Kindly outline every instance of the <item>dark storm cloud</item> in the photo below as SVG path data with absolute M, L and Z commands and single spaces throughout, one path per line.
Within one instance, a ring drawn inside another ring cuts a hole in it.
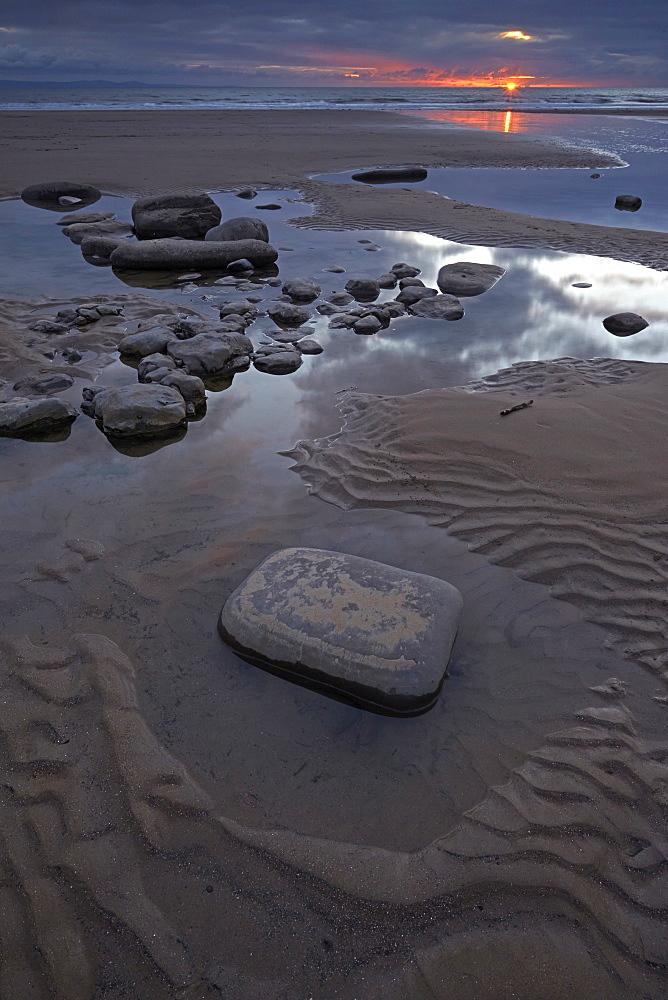
M 244 4 L 207 0 L 147 0 L 60 0 L 5 0 L 0 17 L 0 75 L 7 79 L 59 79 L 96 78 L 144 80 L 148 82 L 235 83 L 418 83 L 455 75 L 463 78 L 521 74 L 542 79 L 626 85 L 668 85 L 666 0 L 637 0 L 630 9 L 627 0 L 585 2 L 566 0 L 548 4 L 533 0 L 470 0 L 466 3 L 428 0 L 345 0 L 321 6 L 305 0 L 288 0 L 280 5 L 268 0 L 249 0 Z M 502 32 L 516 30 L 529 38 L 499 38 Z

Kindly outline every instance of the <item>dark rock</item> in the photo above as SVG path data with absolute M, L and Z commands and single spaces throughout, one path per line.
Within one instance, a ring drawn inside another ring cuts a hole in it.
M 384 308 L 389 314 L 391 319 L 400 317 L 406 315 L 407 310 L 404 304 L 396 301 L 391 301 L 383 304 Z
M 176 369 L 176 363 L 174 359 L 167 355 L 159 353 L 156 353 L 143 357 L 139 363 L 137 369 L 139 380 L 142 381 L 146 380 L 150 373 L 159 369 L 171 370 Z
M 606 330 L 615 336 L 624 337 L 633 335 L 647 328 L 649 324 L 643 317 L 638 314 L 631 312 L 625 312 L 608 316 L 602 321 Z
M 416 286 L 409 286 L 401 291 L 396 297 L 396 301 L 406 306 L 410 306 L 417 302 L 422 298 L 434 296 L 438 294 L 435 289 Z
M 71 387 L 74 383 L 74 379 L 66 374 L 54 373 L 25 378 L 15 383 L 13 387 L 15 391 L 23 391 L 31 394 L 46 395 L 63 391 Z
M 356 322 L 360 319 L 359 315 L 347 312 L 349 313 L 343 313 L 335 316 L 330 320 L 329 327 L 333 329 L 347 328 L 348 329 L 352 328 Z
M 329 267 L 323 268 L 323 272 L 336 273 L 345 273 L 345 269 L 339 266 L 334 265 Z
M 378 283 L 375 279 L 353 279 L 348 280 L 345 286 L 346 290 L 358 301 L 372 301 L 377 298 L 380 292 L 380 287 Z
M 506 272 L 503 268 L 493 265 L 463 261 L 444 265 L 438 272 L 437 283 L 442 292 L 462 297 L 477 296 L 491 289 Z
M 383 327 L 380 319 L 373 315 L 369 315 L 364 317 L 360 317 L 354 324 L 353 328 L 357 334 L 364 335 L 372 335 L 378 332 Z
M 408 183 L 421 181 L 427 178 L 429 172 L 425 168 L 418 166 L 406 166 L 408 167 L 386 168 L 375 169 L 358 172 L 351 175 L 353 180 L 371 184 L 386 184 L 404 182 Z
M 591 283 L 583 282 L 575 282 L 577 283 L 573 283 L 571 287 L 580 288 L 591 288 L 592 284 Z
M 253 265 L 247 259 L 243 258 L 232 262 L 226 268 L 233 273 L 241 273 L 253 271 L 254 269 Z
M 85 224 L 102 222 L 116 219 L 115 212 L 106 212 L 104 213 L 73 213 L 63 216 L 57 221 L 57 225 L 62 226 L 68 226 L 74 224 Z
M 323 353 L 323 348 L 314 338 L 306 338 L 299 341 L 298 346 L 299 351 L 303 354 L 311 355 L 315 355 Z
M 621 211 L 627 211 L 634 212 L 639 210 L 642 205 L 642 200 L 639 196 L 625 195 L 617 195 L 614 208 Z
M 291 548 L 271 554 L 229 597 L 221 612 L 218 624 L 219 635 L 243 658 L 295 682 L 384 713 L 412 716 L 433 706 L 443 684 L 463 605 L 461 593 L 445 581 L 346 554 L 306 548 Z
M 70 424 L 78 415 L 77 411 L 66 402 L 54 398 L 32 399 L 17 397 L 10 401 L 0 403 L 0 436 L 17 437 L 44 434 Z
M 389 272 L 381 275 L 376 279 L 381 289 L 392 289 L 396 287 L 397 281 L 397 275 L 391 272 Z
M 87 238 L 105 236 L 113 236 L 127 238 L 133 235 L 133 228 L 129 224 L 113 220 L 107 220 L 102 222 L 92 223 L 84 223 L 69 225 L 62 230 L 63 234 L 69 238 L 73 243 L 79 245 Z
M 273 203 L 270 203 L 262 205 L 256 205 L 256 209 L 261 210 L 279 210 L 283 207 L 281 205 Z
M 253 217 L 235 217 L 227 220 L 209 230 L 205 236 L 205 240 L 224 241 L 258 240 L 268 243 L 269 239 L 268 229 L 264 221 Z
M 279 326 L 300 326 L 312 318 L 312 313 L 308 310 L 302 307 L 286 302 L 278 302 L 267 308 L 267 315 Z
M 69 325 L 55 321 L 46 319 L 40 319 L 31 325 L 30 329 L 40 334 L 53 335 L 68 333 Z
M 256 197 L 257 193 L 254 189 L 250 188 L 244 188 L 237 192 L 236 191 L 236 196 L 243 199 L 250 200 Z
M 161 384 L 174 388 L 180 393 L 187 405 L 190 404 L 197 410 L 201 410 L 206 404 L 206 394 L 204 382 L 198 377 L 177 369 L 165 372 L 160 380 Z
M 425 287 L 425 283 L 420 279 L 416 277 L 406 277 L 398 280 L 399 288 L 402 290 L 407 287 Z
M 253 362 L 256 369 L 264 373 L 277 375 L 290 374 L 297 370 L 303 364 L 301 352 L 296 349 L 286 349 L 276 345 L 276 347 L 266 347 L 257 352 Z
M 329 296 L 327 301 L 338 306 L 346 306 L 352 302 L 353 302 L 353 296 L 347 292 L 334 292 Z
M 120 353 L 132 357 L 143 357 L 158 353 L 164 353 L 168 344 L 175 340 L 175 335 L 172 329 L 162 326 L 156 326 L 146 330 L 127 336 L 120 341 L 118 348 Z
M 256 268 L 273 263 L 278 257 L 276 250 L 267 243 L 257 240 L 227 241 L 208 241 L 158 239 L 139 242 L 128 242 L 118 247 L 111 255 L 112 266 L 116 269 L 139 270 L 173 270 L 182 271 L 186 269 L 209 270 L 224 270 L 231 262 L 245 258 Z
M 181 394 L 174 388 L 164 385 L 138 383 L 117 388 L 103 388 L 93 394 L 84 394 L 88 404 L 85 411 L 99 422 L 105 434 L 111 437 L 139 437 L 168 436 L 185 424 L 187 415 L 185 402 Z
M 250 317 L 249 322 L 256 318 L 257 314 L 257 309 L 251 302 L 246 299 L 228 301 L 221 305 L 219 314 L 221 319 L 233 315 L 244 316 L 248 315 Z
M 80 243 L 82 255 L 89 261 L 97 259 L 104 260 L 106 263 L 110 261 L 111 255 L 118 246 L 125 242 L 125 237 L 119 236 L 86 236 Z
M 33 207 L 62 212 L 65 205 L 74 204 L 81 208 L 87 207 L 101 198 L 101 191 L 92 185 L 66 182 L 47 182 L 26 187 L 21 193 L 22 200 Z M 66 198 L 75 200 L 65 202 L 60 200 Z
M 409 313 L 424 318 L 453 321 L 460 319 L 464 316 L 464 309 L 459 300 L 455 296 L 447 294 L 442 294 L 431 296 L 426 296 L 409 306 Z
M 328 301 L 324 301 L 316 306 L 316 311 L 325 316 L 332 316 L 346 311 L 346 306 L 338 306 Z
M 397 276 L 397 279 L 408 277 L 415 277 L 421 273 L 420 269 L 414 267 L 405 263 L 401 262 L 393 265 L 390 270 Z
M 246 369 L 249 365 L 253 349 L 252 341 L 240 333 L 217 333 L 213 331 L 200 334 L 188 340 L 182 341 L 174 341 L 168 345 L 167 353 L 183 366 L 189 374 L 205 378 L 216 375 L 229 374 Z
M 603 176 L 602 175 L 601 173 L 595 172 L 590 175 L 591 180 L 592 179 L 599 179 Z
M 138 238 L 151 240 L 179 236 L 187 240 L 196 240 L 221 222 L 221 210 L 207 194 L 177 193 L 144 197 L 136 200 L 132 208 L 132 217 Z
M 316 299 L 321 293 L 321 288 L 313 281 L 309 279 L 299 278 L 287 280 L 282 287 L 283 293 L 287 295 L 293 300 L 299 302 L 310 302 Z

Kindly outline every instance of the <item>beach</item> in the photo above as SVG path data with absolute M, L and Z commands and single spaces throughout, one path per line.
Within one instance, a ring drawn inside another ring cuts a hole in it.
M 0 399 L 5 402 L 46 376 L 65 379 L 57 395 L 79 413 L 58 436 L 1 438 L 0 516 L 5 524 L 0 755 L 10 777 L 3 786 L 0 897 L 11 919 L 0 926 L 0 995 L 41 1000 L 164 999 L 312 1000 L 536 1000 L 635 1000 L 665 996 L 668 643 L 665 620 L 668 555 L 665 433 L 668 237 L 664 231 L 586 222 L 589 189 L 611 201 L 624 188 L 625 152 L 584 147 L 566 138 L 456 128 L 385 110 L 2 110 L 0 205 L 6 238 L 0 307 Z M 442 693 L 433 709 L 415 718 L 384 717 L 293 684 L 240 660 L 215 633 L 222 603 L 270 552 L 306 545 L 356 555 L 452 582 L 464 596 L 464 612 Z M 190 410 L 177 434 L 140 443 L 116 440 L 78 408 L 96 387 L 136 386 L 145 355 L 124 357 L 118 343 L 155 327 L 178 331 L 180 346 L 241 308 L 252 347 L 300 342 L 270 317 L 287 279 L 316 282 L 303 327 L 322 347 L 279 378 L 254 362 L 207 379 L 205 411 Z M 131 234 L 133 199 L 162 192 L 209 192 L 223 215 L 265 220 L 277 261 L 245 271 L 126 270 L 86 259 L 56 224 L 59 214 L 20 201 L 23 188 L 54 180 L 96 185 L 103 195 L 82 211 L 108 213 Z M 371 336 L 337 321 L 359 303 L 344 291 L 350 278 L 372 280 L 407 261 L 415 287 L 438 288 L 440 268 L 463 260 L 494 268 L 499 282 L 463 302 L 455 322 L 386 307 L 411 285 L 378 288 Z M 532 169 L 561 170 L 584 205 L 579 222 L 534 215 L 448 198 L 440 169 L 504 169 L 520 179 Z M 373 186 L 319 175 L 413 164 L 428 168 L 424 185 Z M 611 336 L 601 320 L 622 310 L 641 312 L 647 327 L 629 337 Z

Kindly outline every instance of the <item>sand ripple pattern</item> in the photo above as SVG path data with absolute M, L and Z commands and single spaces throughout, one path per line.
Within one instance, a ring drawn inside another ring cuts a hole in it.
M 606 359 L 567 359 L 519 364 L 464 388 L 431 390 L 404 397 L 377 397 L 350 393 L 341 404 L 345 423 L 340 433 L 318 441 L 301 441 L 288 453 L 313 493 L 343 508 L 386 507 L 419 514 L 468 542 L 470 548 L 500 565 L 511 567 L 524 579 L 548 585 L 555 596 L 578 606 L 588 620 L 606 627 L 616 648 L 668 681 L 668 453 L 668 366 Z M 533 406 L 502 418 L 500 410 L 532 397 Z

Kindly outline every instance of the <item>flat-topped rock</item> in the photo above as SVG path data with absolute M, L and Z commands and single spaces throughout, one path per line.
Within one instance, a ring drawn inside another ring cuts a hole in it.
M 174 388 L 166 385 L 138 383 L 115 388 L 95 388 L 84 390 L 84 412 L 93 417 L 109 437 L 154 437 L 169 436 L 186 424 L 186 405 L 182 395 Z
M 19 437 L 42 434 L 57 430 L 72 423 L 77 417 L 77 412 L 69 403 L 53 398 L 32 399 L 23 397 L 16 397 L 10 401 L 0 403 L 0 436 Z
M 235 260 L 246 259 L 255 267 L 262 267 L 275 262 L 278 256 L 277 250 L 261 240 L 206 241 L 166 238 L 162 239 L 148 239 L 136 242 L 128 241 L 117 248 L 111 255 L 112 266 L 116 269 L 141 270 L 175 270 L 179 271 L 198 270 L 222 270 Z
M 444 581 L 347 554 L 310 548 L 288 548 L 269 555 L 231 595 L 221 611 L 218 626 L 221 637 L 246 660 L 297 683 L 375 711 L 399 715 L 416 715 L 430 708 L 436 701 L 445 676 L 463 605 L 459 591 Z
M 458 298 L 449 294 L 439 294 L 431 296 L 425 296 L 409 306 L 409 313 L 420 317 L 450 321 L 461 319 L 464 315 L 464 309 Z
M 221 220 L 221 210 L 207 193 L 175 192 L 177 193 L 146 196 L 136 200 L 132 207 L 132 218 L 138 236 L 142 239 L 152 239 L 179 236 L 189 240 L 204 237 L 208 231 L 219 224 Z
M 67 208 L 84 208 L 99 200 L 102 196 L 101 190 L 88 184 L 58 181 L 53 181 L 32 185 L 22 190 L 20 196 L 24 202 L 34 207 L 61 212 Z
M 250 365 L 250 357 L 253 351 L 252 342 L 242 334 L 211 331 L 199 334 L 187 340 L 174 340 L 167 347 L 168 354 L 186 369 L 187 373 L 203 378 L 225 374 L 230 374 L 247 369 Z
M 460 297 L 467 297 L 480 295 L 492 288 L 505 273 L 505 269 L 498 266 L 465 261 L 447 264 L 440 268 L 437 279 L 437 283 L 441 291 Z
M 427 178 L 429 172 L 422 166 L 406 166 L 404 167 L 378 168 L 361 171 L 352 174 L 352 179 L 361 182 L 371 184 L 410 183 L 419 182 Z

